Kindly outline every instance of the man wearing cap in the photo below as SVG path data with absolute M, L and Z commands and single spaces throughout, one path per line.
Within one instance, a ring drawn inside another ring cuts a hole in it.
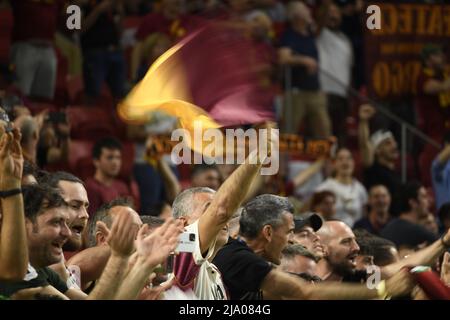
M 286 247 L 294 229 L 293 206 L 286 198 L 268 194 L 263 194 L 249 201 L 244 207 L 240 220 L 239 238 L 229 242 L 219 251 L 213 261 L 220 271 L 231 300 L 291 299 L 372 299 L 383 296 L 387 293 L 391 295 L 400 295 L 410 291 L 412 287 L 407 273 L 402 272 L 385 282 L 386 288 L 385 292 L 368 289 L 366 285 L 324 283 L 310 284 L 273 266 L 281 264 L 282 250 Z
M 369 126 L 369 121 L 375 113 L 375 109 L 370 105 L 367 104 L 360 107 L 359 116 L 360 119 L 358 131 L 359 144 L 364 170 L 364 180 L 366 188 L 370 188 L 374 185 L 385 185 L 391 194 L 396 194 L 402 185 L 400 176 L 396 170 L 395 163 L 399 156 L 398 145 L 391 131 L 378 130 L 369 137 L 370 133 Z
M 420 118 L 420 123 L 421 127 L 425 133 L 442 143 L 442 137 L 445 131 L 450 129 L 450 75 L 445 69 L 446 62 L 443 50 L 440 46 L 432 44 L 428 44 L 423 47 L 421 56 L 423 67 L 417 81 L 417 93 L 416 103 Z
M 321 227 L 323 222 L 320 216 L 314 213 L 310 212 L 294 218 L 294 235 L 291 242 L 294 244 L 299 244 L 303 246 L 310 252 L 315 255 L 317 259 L 323 258 L 324 254 L 324 249 L 320 241 L 320 237 L 316 233 Z

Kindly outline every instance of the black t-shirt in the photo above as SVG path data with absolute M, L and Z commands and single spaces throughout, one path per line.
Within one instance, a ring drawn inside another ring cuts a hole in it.
M 379 234 L 379 231 L 374 228 L 370 221 L 367 217 L 364 217 L 354 223 L 353 228 L 354 229 L 363 229 L 367 231 L 372 234 L 377 235 Z
M 391 196 L 395 196 L 395 195 L 400 189 L 402 185 L 401 178 L 398 173 L 392 170 L 387 167 L 382 165 L 375 161 L 372 166 L 364 170 L 364 183 L 368 191 L 372 186 L 380 184 L 385 185 L 390 192 Z
M 260 287 L 265 277 L 272 269 L 272 265 L 267 261 L 254 253 L 252 249 L 248 247 L 244 241 L 240 240 L 232 240 L 225 245 L 217 254 L 213 262 L 221 272 L 224 283 L 229 293 L 231 300 L 262 300 L 263 296 Z
M 313 34 L 307 35 L 303 35 L 290 28 L 282 35 L 280 42 L 280 47 L 289 47 L 294 53 L 313 58 L 318 62 L 319 58 L 318 50 L 316 44 L 316 40 Z M 296 66 L 292 68 L 292 86 L 301 90 L 310 90 L 315 91 L 319 90 L 319 82 L 318 73 L 312 74 L 308 73 L 305 67 L 301 66 Z
M 402 245 L 406 245 L 410 247 L 415 247 L 424 242 L 431 244 L 437 240 L 437 236 L 436 236 L 421 225 L 415 224 L 403 219 L 398 218 L 393 220 L 381 231 L 380 235 L 384 238 L 390 240 L 395 243 L 397 247 Z
M 68 289 L 66 284 L 59 276 L 56 272 L 51 269 L 47 267 L 42 268 L 38 269 L 34 269 L 29 267 L 26 275 L 23 281 L 15 282 L 6 282 L 0 281 L 0 295 L 7 297 L 9 297 L 16 292 L 25 289 L 43 287 L 50 285 L 57 289 L 59 291 L 64 294 Z

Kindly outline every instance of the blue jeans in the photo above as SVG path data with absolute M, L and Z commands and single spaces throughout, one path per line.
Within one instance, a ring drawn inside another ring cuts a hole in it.
M 86 92 L 89 96 L 96 97 L 99 95 L 104 81 L 106 81 L 111 91 L 113 96 L 119 98 L 124 96 L 124 87 L 126 76 L 125 60 L 122 52 L 117 50 L 97 49 L 83 50 L 83 70 Z

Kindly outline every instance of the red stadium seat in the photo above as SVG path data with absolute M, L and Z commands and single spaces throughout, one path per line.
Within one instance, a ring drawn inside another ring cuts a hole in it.
M 78 166 L 78 162 L 86 158 L 91 160 L 92 156 L 92 149 L 95 141 L 89 140 L 71 140 L 70 147 L 69 167 L 73 173 L 77 174 Z
M 109 136 L 114 136 L 114 125 L 110 114 L 108 111 L 101 108 L 96 108 L 81 106 L 71 106 L 66 109 L 68 120 L 71 126 L 71 136 L 75 139 L 91 139 L 93 138 L 98 139 Z
M 2 8 L 0 11 L 0 64 L 4 64 L 7 65 L 9 61 L 10 50 L 11 42 L 11 36 L 14 23 L 14 19 L 12 11 L 10 8 Z
M 69 74 L 66 78 L 67 95 L 70 103 L 72 104 L 80 102 L 83 96 L 84 89 L 84 85 L 83 78 L 81 75 L 77 75 L 73 76 Z

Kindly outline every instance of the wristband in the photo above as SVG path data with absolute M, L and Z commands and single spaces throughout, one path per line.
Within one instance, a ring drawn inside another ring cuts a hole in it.
M 0 191 L 0 198 L 5 198 L 19 194 L 23 193 L 21 188 L 16 188 L 18 189 L 12 189 L 4 191 Z

